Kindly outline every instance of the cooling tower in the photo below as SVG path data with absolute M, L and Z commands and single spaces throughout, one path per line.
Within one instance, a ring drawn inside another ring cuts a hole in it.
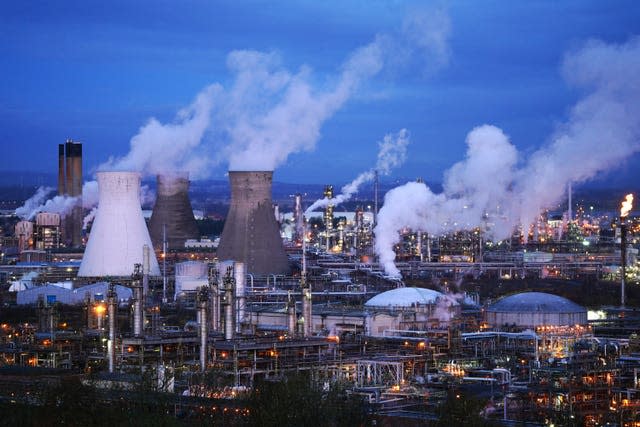
M 98 210 L 94 220 L 84 256 L 78 272 L 78 276 L 87 277 L 122 276 L 131 276 L 134 271 L 134 264 L 143 264 L 143 247 L 146 243 L 151 249 L 152 243 L 142 213 L 140 202 L 140 174 L 135 172 L 97 172 L 97 178 L 99 189 L 99 199 Z M 150 259 L 150 275 L 159 276 L 160 272 L 155 254 L 151 250 Z
M 169 249 L 183 249 L 186 239 L 199 239 L 199 233 L 188 194 L 189 185 L 188 174 L 184 174 L 164 175 L 157 175 L 157 197 L 149 223 L 149 230 L 153 244 L 155 248 L 163 248 L 163 233 L 166 232 L 167 245 Z
M 285 274 L 289 272 L 288 258 L 284 250 L 277 223 L 273 213 L 271 192 L 273 171 L 229 171 L 229 176 L 231 188 L 231 203 L 219 244 L 217 252 L 219 260 L 233 260 L 245 263 L 247 272 L 255 275 L 278 274 Z

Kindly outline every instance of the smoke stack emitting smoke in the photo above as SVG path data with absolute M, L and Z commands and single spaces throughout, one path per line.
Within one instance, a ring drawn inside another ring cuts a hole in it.
M 385 203 L 379 214 L 376 230 L 376 252 L 387 273 L 396 276 L 401 275 L 394 263 L 395 255 L 392 246 L 400 240 L 399 230 L 404 227 L 433 234 L 475 227 L 491 226 L 488 231 L 489 236 L 498 239 L 508 237 L 517 225 L 522 225 L 526 229 L 545 207 L 551 206 L 561 200 L 568 182 L 579 183 L 587 181 L 621 163 L 630 155 L 640 151 L 640 105 L 636 102 L 640 95 L 640 38 L 636 36 L 624 45 L 608 45 L 602 42 L 592 41 L 580 50 L 566 56 L 563 69 L 568 81 L 592 90 L 571 109 L 568 121 L 558 128 L 548 145 L 535 152 L 521 169 L 516 169 L 517 152 L 499 128 L 486 125 L 476 128 L 468 135 L 467 142 L 469 146 L 466 160 L 453 166 L 445 175 L 444 192 L 436 195 L 425 184 L 410 183 L 392 190 L 385 196 Z
M 290 154 L 315 149 L 323 123 L 335 114 L 354 94 L 362 84 L 385 68 L 397 68 L 400 63 L 418 59 L 423 67 L 430 70 L 445 65 L 448 59 L 448 41 L 450 27 L 448 15 L 443 10 L 414 11 L 406 17 L 399 33 L 377 35 L 372 42 L 353 51 L 342 65 L 338 74 L 327 78 L 327 84 L 316 84 L 309 67 L 304 65 L 294 72 L 285 69 L 275 53 L 241 50 L 231 52 L 227 58 L 227 65 L 235 80 L 227 89 L 218 83 L 207 86 L 197 95 L 193 103 L 179 112 L 172 123 L 163 124 L 152 117 L 131 140 L 129 153 L 122 157 L 110 159 L 99 167 L 98 171 L 135 171 L 147 176 L 178 170 L 188 171 L 192 179 L 207 178 L 219 163 L 227 163 L 230 170 L 258 170 L 271 171 L 285 162 Z M 83 202 L 86 209 L 96 206 Z M 34 210 L 23 207 L 29 214 Z
M 409 142 L 409 137 L 406 129 L 402 129 L 395 135 L 387 134 L 379 144 L 379 149 L 375 168 L 362 173 L 356 177 L 353 181 L 342 188 L 341 194 L 331 199 L 327 198 L 320 199 L 313 203 L 304 213 L 307 214 L 321 208 L 324 208 L 330 204 L 336 206 L 349 200 L 354 193 L 358 192 L 361 185 L 374 179 L 376 169 L 381 175 L 388 175 L 392 169 L 397 167 L 403 163 L 406 158 L 406 148 Z

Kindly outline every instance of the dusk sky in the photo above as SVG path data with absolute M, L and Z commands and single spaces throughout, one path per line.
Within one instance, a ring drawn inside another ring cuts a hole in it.
M 572 107 L 590 90 L 575 84 L 563 69 L 563 59 L 595 38 L 610 46 L 628 43 L 640 34 L 640 4 L 636 1 L 457 1 L 447 2 L 359 1 L 117 1 L 3 2 L 0 14 L 0 137 L 3 149 L 0 170 L 56 171 L 57 144 L 71 138 L 84 143 L 84 168 L 88 175 L 111 157 L 124 157 L 130 150 L 130 141 L 152 117 L 157 120 L 146 136 L 162 135 L 168 147 L 182 145 L 178 111 L 196 104 L 188 114 L 196 123 L 186 132 L 196 156 L 180 160 L 180 168 L 198 168 L 197 177 L 223 178 L 231 162 L 241 163 L 247 160 L 235 151 L 235 139 L 275 140 L 276 145 L 298 137 L 302 143 L 274 161 L 277 181 L 344 184 L 375 165 L 379 142 L 405 128 L 408 132 L 407 161 L 389 176 L 441 182 L 443 172 L 465 157 L 467 133 L 484 123 L 500 127 L 517 149 L 521 160 L 549 143 L 553 133 L 567 121 Z M 360 68 L 350 78 L 344 76 L 358 50 L 382 39 L 384 63 L 378 69 Z M 614 170 L 624 177 L 615 179 L 627 183 L 639 178 L 637 153 Z M 266 111 L 280 118 L 263 136 L 256 124 Z M 261 89 L 254 93 L 240 91 L 245 76 Z M 296 99 L 283 105 L 278 102 L 284 91 Z M 272 153 L 271 147 L 264 147 L 259 159 Z M 311 92 L 290 89 L 296 82 Z M 612 174 L 598 175 L 600 181 L 612 180 Z M 338 90 L 347 78 L 348 90 Z M 166 135 L 165 125 L 177 127 Z M 637 138 L 630 149 L 638 153 Z M 200 107 L 207 117 L 197 118 Z M 616 145 L 615 139 L 601 144 Z M 246 92 L 257 98 L 247 100 Z

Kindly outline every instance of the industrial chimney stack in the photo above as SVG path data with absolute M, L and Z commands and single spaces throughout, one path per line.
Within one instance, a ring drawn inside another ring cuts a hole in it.
M 83 183 L 82 172 L 82 144 L 69 139 L 63 144 L 58 144 L 58 195 L 78 198 L 77 204 L 67 216 L 64 221 L 64 240 L 66 244 L 74 247 L 78 247 L 82 245 L 82 225 L 83 221 L 82 202 L 82 187 Z
M 288 258 L 284 250 L 277 223 L 273 213 L 271 192 L 273 171 L 229 171 L 229 176 L 231 188 L 231 204 L 220 240 L 217 252 L 219 260 L 231 260 L 243 262 L 246 268 L 246 272 L 255 275 L 280 274 L 287 274 L 289 270 Z
M 165 228 L 168 249 L 183 249 L 186 239 L 199 239 L 199 233 L 188 194 L 189 186 L 188 173 L 177 173 L 169 175 L 157 175 L 157 197 L 149 223 L 149 230 L 154 247 L 161 248 L 163 244 L 163 227 Z

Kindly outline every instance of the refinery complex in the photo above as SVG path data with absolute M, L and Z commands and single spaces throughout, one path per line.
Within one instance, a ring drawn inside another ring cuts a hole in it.
M 167 403 L 162 412 L 186 425 L 211 422 L 215 425 L 249 425 L 256 410 L 250 398 L 259 384 L 283 382 L 299 374 L 325 392 L 339 386 L 348 400 L 362 405 L 361 425 L 435 425 L 443 419 L 442 408 L 474 401 L 477 418 L 489 425 L 599 425 L 640 426 L 640 272 L 637 258 L 640 223 L 632 212 L 633 195 L 625 197 L 620 212 L 601 212 L 572 202 L 570 189 L 564 209 L 544 211 L 529 227 L 517 227 L 507 239 L 491 239 L 489 215 L 484 226 L 434 234 L 400 225 L 393 249 L 395 273 L 377 259 L 378 176 L 372 173 L 373 198 L 353 201 L 353 211 L 340 210 L 331 184 L 320 194 L 292 194 L 288 203 L 275 204 L 272 195 L 273 171 L 229 171 L 230 201 L 220 234 L 204 236 L 194 215 L 188 173 L 174 170 L 156 176 L 156 198 L 150 215 L 143 214 L 139 172 L 103 170 L 96 175 L 99 199 L 94 211 L 82 206 L 82 144 L 70 141 L 59 146 L 58 196 L 69 202 L 63 213 L 40 209 L 27 219 L 5 214 L 1 263 L 0 398 L 15 404 L 38 406 L 44 398 L 38 394 L 42 384 L 60 384 L 70 377 L 98 393 L 96 400 L 133 399 L 143 382 L 149 394 Z M 315 211 L 304 211 L 318 198 L 326 201 Z

